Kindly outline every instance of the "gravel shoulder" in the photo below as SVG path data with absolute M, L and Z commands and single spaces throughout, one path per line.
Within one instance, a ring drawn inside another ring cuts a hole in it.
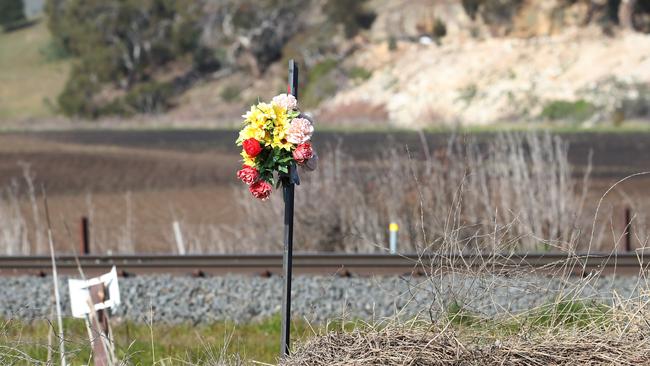
M 625 299 L 638 297 L 645 285 L 639 277 L 608 276 L 587 280 L 534 276 L 512 278 L 488 275 L 479 277 L 473 276 L 451 275 L 433 279 L 422 277 L 407 278 L 398 276 L 353 278 L 312 276 L 299 276 L 294 279 L 293 292 L 293 305 L 294 317 L 317 323 L 335 319 L 360 319 L 368 321 L 378 321 L 393 317 L 409 319 L 419 315 L 427 316 L 446 310 L 453 302 L 470 311 L 488 316 L 504 313 L 522 312 L 555 300 L 560 296 L 570 299 L 611 303 L 615 297 Z M 280 312 L 282 285 L 281 277 L 223 276 L 197 279 L 188 277 L 154 276 L 120 278 L 120 291 L 123 302 L 114 314 L 115 318 L 148 323 L 153 315 L 153 321 L 159 323 L 204 323 L 223 320 L 246 322 L 268 318 Z M 0 277 L 0 318 L 28 320 L 48 318 L 51 313 L 52 278 L 24 277 Z M 61 279 L 63 314 L 70 316 L 67 279 Z

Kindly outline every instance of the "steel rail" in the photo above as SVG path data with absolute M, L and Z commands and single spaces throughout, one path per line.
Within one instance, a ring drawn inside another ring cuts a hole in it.
M 293 266 L 296 274 L 352 275 L 423 274 L 433 269 L 454 268 L 458 269 L 467 268 L 478 269 L 486 271 L 505 271 L 526 268 L 550 271 L 557 270 L 569 271 L 575 274 L 582 274 L 601 269 L 605 272 L 637 273 L 648 266 L 650 260 L 637 253 L 572 255 L 545 253 L 502 255 L 472 254 L 461 255 L 457 254 L 447 255 L 440 254 L 419 256 L 415 254 L 398 255 L 382 254 L 311 254 L 299 253 L 294 255 Z M 200 276 L 226 274 L 272 275 L 279 274 L 282 269 L 282 254 L 250 255 L 86 255 L 77 257 L 85 274 L 92 275 L 107 272 L 114 264 L 122 275 L 139 275 L 159 273 Z M 0 276 L 25 275 L 48 275 L 51 270 L 51 259 L 47 256 L 0 256 Z M 68 275 L 78 275 L 77 259 L 70 255 L 60 255 L 56 259 L 59 272 Z

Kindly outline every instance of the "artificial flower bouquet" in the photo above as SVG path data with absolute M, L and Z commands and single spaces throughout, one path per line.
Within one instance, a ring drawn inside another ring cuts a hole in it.
M 309 119 L 303 117 L 297 107 L 297 100 L 292 94 L 281 94 L 274 97 L 270 103 L 260 102 L 255 105 L 244 115 L 244 127 L 240 132 L 236 144 L 243 147 L 241 154 L 243 161 L 243 166 L 237 173 L 237 177 L 249 186 L 249 190 L 254 197 L 264 200 L 268 199 L 272 191 L 274 184 L 279 187 L 283 177 L 288 177 L 294 166 L 311 166 L 310 161 L 315 159 L 315 154 L 310 142 L 314 129 Z

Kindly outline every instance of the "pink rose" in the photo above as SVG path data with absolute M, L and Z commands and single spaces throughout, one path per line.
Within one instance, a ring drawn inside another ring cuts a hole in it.
M 310 143 L 306 142 L 299 145 L 296 148 L 293 152 L 293 157 L 297 164 L 302 165 L 314 156 L 312 147 Z
M 288 110 L 293 110 L 297 108 L 297 101 L 295 97 L 293 95 L 289 94 L 279 94 L 272 99 L 271 103 L 284 108 Z
M 258 170 L 253 167 L 251 167 L 247 165 L 243 165 L 241 171 L 240 169 L 237 173 L 237 177 L 242 180 L 242 181 L 248 185 L 250 185 L 257 181 L 259 178 L 259 174 Z
M 254 197 L 259 199 L 264 200 L 268 199 L 270 195 L 272 190 L 272 185 L 267 182 L 263 180 L 259 180 L 253 183 L 249 186 L 249 190 Z
M 298 145 L 306 142 L 310 140 L 314 130 L 313 126 L 310 121 L 304 118 L 294 118 L 291 123 L 287 131 L 287 139 L 290 143 Z

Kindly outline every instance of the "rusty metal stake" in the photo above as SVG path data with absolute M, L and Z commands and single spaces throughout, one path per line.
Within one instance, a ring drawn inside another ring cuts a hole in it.
M 632 220 L 631 209 L 628 207 L 626 207 L 625 212 L 625 251 L 627 252 L 631 252 L 632 250 Z
M 80 222 L 80 255 L 86 255 L 90 254 L 89 221 L 87 216 L 82 216 Z

